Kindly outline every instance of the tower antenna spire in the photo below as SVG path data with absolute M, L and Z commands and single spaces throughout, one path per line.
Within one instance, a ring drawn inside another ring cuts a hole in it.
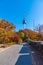
M 26 24 L 26 20 L 24 16 L 23 23 L 23 29 L 25 29 Z

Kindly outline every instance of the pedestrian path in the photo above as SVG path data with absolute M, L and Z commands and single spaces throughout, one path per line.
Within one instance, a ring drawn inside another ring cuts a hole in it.
M 16 62 L 19 56 L 19 52 L 21 49 L 23 45 L 15 45 L 13 46 L 12 46 L 4 51 L 0 53 L 0 65 L 15 65 Z
M 12 46 L 4 51 L 0 53 L 0 65 L 32 65 L 32 59 L 31 61 L 30 51 L 29 51 L 26 43 L 22 44 L 24 45 L 16 45 Z

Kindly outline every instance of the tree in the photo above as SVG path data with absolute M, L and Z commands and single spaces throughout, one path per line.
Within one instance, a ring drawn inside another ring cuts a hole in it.
M 17 44 L 18 42 L 18 41 L 20 38 L 21 37 L 17 34 L 14 35 L 14 40 Z
M 6 33 L 5 29 L 1 28 L 0 29 L 0 43 L 3 43 L 4 42 L 4 38 L 6 34 Z
M 10 31 L 14 29 L 15 27 L 16 29 L 16 26 L 12 24 L 7 21 L 3 20 L 1 20 L 0 23 L 0 28 L 4 28 L 6 31 Z
M 4 42 L 3 41 L 5 42 L 10 40 L 8 39 L 14 40 L 14 35 L 15 33 L 14 28 L 15 30 L 15 25 L 12 24 L 4 20 L 1 20 L 0 23 L 0 42 Z
M 23 32 L 19 32 L 18 35 L 22 38 L 24 38 L 24 33 Z
M 24 41 L 24 36 L 25 36 L 24 32 L 20 31 L 19 30 L 18 34 L 23 41 Z

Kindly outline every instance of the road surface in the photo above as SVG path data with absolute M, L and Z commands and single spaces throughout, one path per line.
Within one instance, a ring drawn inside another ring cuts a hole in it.
M 15 45 L 11 47 L 0 53 L 0 65 L 43 65 L 43 57 L 38 54 L 40 53 L 36 51 L 30 46 L 25 43 L 22 45 Z
M 15 45 L 11 47 L 0 53 L 0 65 L 15 65 L 16 62 L 18 57 L 19 57 L 19 51 L 21 50 L 22 46 L 23 45 Z
M 26 44 L 22 44 L 24 45 L 15 45 L 11 47 L 0 53 L 0 65 L 32 65 L 32 63 L 31 59 L 30 52 L 28 52 L 28 48 L 27 48 Z

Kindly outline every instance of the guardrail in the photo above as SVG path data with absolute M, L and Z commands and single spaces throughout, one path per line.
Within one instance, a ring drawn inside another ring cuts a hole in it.
M 41 41 L 36 41 L 30 40 L 28 41 L 29 45 L 30 45 L 34 48 L 41 52 L 43 55 L 43 42 Z

